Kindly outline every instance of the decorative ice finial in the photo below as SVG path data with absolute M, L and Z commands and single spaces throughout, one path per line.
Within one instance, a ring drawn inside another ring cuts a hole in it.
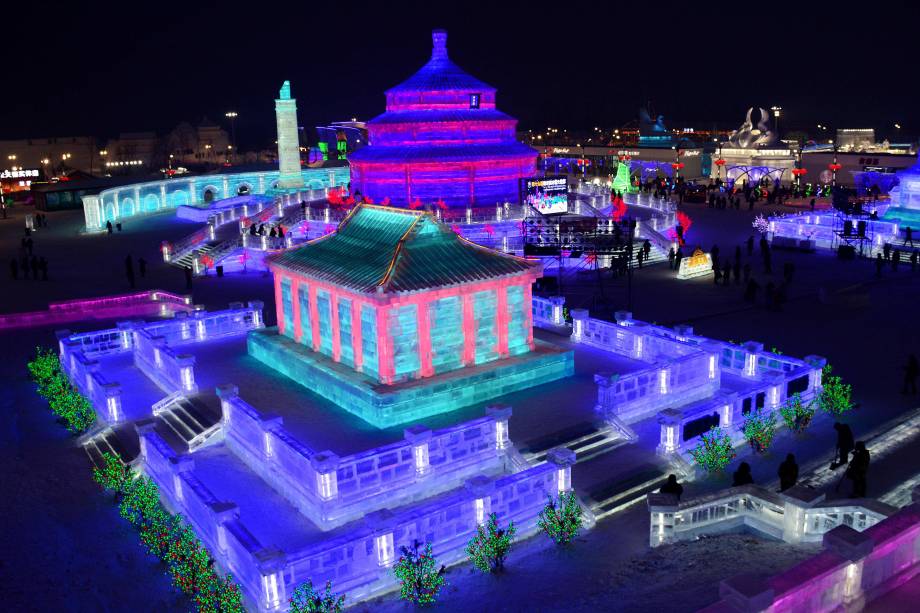
M 289 80 L 285 80 L 280 90 L 279 95 L 279 99 L 291 99 L 291 88 Z
M 447 34 L 446 30 L 442 30 L 432 30 L 432 37 L 433 44 L 432 55 L 432 59 L 440 59 L 447 58 L 447 49 L 446 44 L 447 38 Z

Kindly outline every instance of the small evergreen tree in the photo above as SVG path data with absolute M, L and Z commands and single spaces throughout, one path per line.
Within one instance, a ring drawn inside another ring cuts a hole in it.
M 401 556 L 394 567 L 394 572 L 400 584 L 400 597 L 420 605 L 430 604 L 435 602 L 437 595 L 446 583 L 444 576 L 446 569 L 442 564 L 439 569 L 437 562 L 432 553 L 432 547 L 431 543 L 426 543 L 422 552 L 418 552 L 422 544 L 415 540 L 412 547 L 401 546 Z
M 743 428 L 743 432 L 753 451 L 760 453 L 764 452 L 770 447 L 775 436 L 776 428 L 776 416 L 774 412 L 766 410 L 762 408 L 755 408 L 744 417 Z
M 786 402 L 780 409 L 780 413 L 783 419 L 785 424 L 792 432 L 799 433 L 803 431 L 810 425 L 815 413 L 815 402 L 803 403 L 799 393 L 795 393 L 792 397 L 788 398 Z
M 506 530 L 498 527 L 497 517 L 495 513 L 491 513 L 485 526 L 481 525 L 477 526 L 477 533 L 468 543 L 466 551 L 474 565 L 483 572 L 497 573 L 503 570 L 506 557 L 516 530 L 512 520 Z
M 832 367 L 828 363 L 822 371 L 822 390 L 819 396 L 819 403 L 822 409 L 836 416 L 838 416 L 852 409 L 852 389 L 850 384 L 843 383 L 841 377 L 832 374 Z
M 333 592 L 331 581 L 327 581 L 323 592 L 317 591 L 309 579 L 296 587 L 290 599 L 290 613 L 340 613 L 344 610 L 345 595 L 338 595 Z
M 539 516 L 538 526 L 558 545 L 565 545 L 572 541 L 577 535 L 581 524 L 582 510 L 574 491 L 560 493 L 556 500 L 550 496 Z
M 694 460 L 703 468 L 709 472 L 721 471 L 736 455 L 729 435 L 717 426 L 713 426 L 709 431 L 701 435 L 696 447 L 688 451 Z
M 106 451 L 102 456 L 102 467 L 93 467 L 93 479 L 107 491 L 113 492 L 119 495 L 123 493 L 127 481 L 130 475 L 130 468 L 125 464 L 114 454 Z

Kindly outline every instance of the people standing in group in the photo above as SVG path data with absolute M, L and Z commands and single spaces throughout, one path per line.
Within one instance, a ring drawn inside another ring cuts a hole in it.
M 852 481 L 852 498 L 860 498 L 866 496 L 867 484 L 867 473 L 870 461 L 870 455 L 863 441 L 857 441 L 855 445 L 852 458 L 846 474 L 846 477 Z
M 135 277 L 134 273 L 133 260 L 130 254 L 125 257 L 125 273 L 129 283 L 131 289 L 135 289 Z
M 736 487 L 755 483 L 754 482 L 750 465 L 746 462 L 741 462 L 737 470 L 733 474 L 732 487 Z
M 837 434 L 837 438 L 835 454 L 838 459 L 831 463 L 830 468 L 835 469 L 841 466 L 846 465 L 849 461 L 849 454 L 854 448 L 854 437 L 851 428 L 846 424 L 835 422 L 833 427 Z
M 679 483 L 675 474 L 670 474 L 667 479 L 665 484 L 660 487 L 659 493 L 675 495 L 679 502 L 683 492 L 683 486 Z
M 796 462 L 794 454 L 788 453 L 785 460 L 781 463 L 778 469 L 778 476 L 780 480 L 780 492 L 784 491 L 796 485 L 799 472 L 799 468 Z

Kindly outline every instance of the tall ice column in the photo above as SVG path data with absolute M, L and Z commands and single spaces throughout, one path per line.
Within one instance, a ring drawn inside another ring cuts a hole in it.
M 301 172 L 299 142 L 296 107 L 296 100 L 291 98 L 290 81 L 285 81 L 282 86 L 276 104 L 277 137 L 279 166 L 280 172 L 278 186 L 282 188 L 302 188 L 304 184 Z

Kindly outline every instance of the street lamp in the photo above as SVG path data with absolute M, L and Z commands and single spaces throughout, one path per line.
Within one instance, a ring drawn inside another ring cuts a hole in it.
M 235 120 L 239 114 L 234 111 L 230 111 L 225 113 L 225 117 L 229 118 L 231 125 L 231 144 L 235 146 Z
M 773 111 L 775 119 L 775 130 L 777 134 L 777 137 L 779 137 L 779 121 L 782 109 L 782 107 L 778 106 L 774 106 L 770 108 Z
M 14 154 L 11 154 L 7 156 L 8 158 L 8 160 L 16 160 L 17 158 L 18 157 Z

